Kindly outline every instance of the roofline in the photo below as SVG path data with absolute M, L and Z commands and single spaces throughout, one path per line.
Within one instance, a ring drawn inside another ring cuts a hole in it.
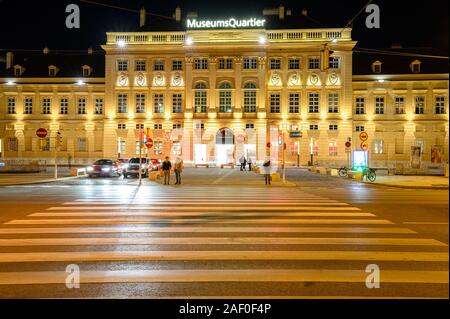
M 449 73 L 430 73 L 428 74 L 377 74 L 355 75 L 352 76 L 352 81 L 360 82 L 369 81 L 385 80 L 400 81 L 428 80 L 449 80 Z

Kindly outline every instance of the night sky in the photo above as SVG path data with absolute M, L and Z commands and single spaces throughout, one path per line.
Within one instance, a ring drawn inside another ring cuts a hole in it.
M 135 13 L 88 4 L 73 0 L 43 1 L 0 0 L 0 49 L 42 49 L 46 44 L 51 49 L 65 49 L 84 50 L 91 46 L 97 49 L 105 42 L 105 32 L 110 31 L 132 31 L 138 29 L 139 15 Z M 381 29 L 366 29 L 365 24 L 366 13 L 364 12 L 353 24 L 353 38 L 359 42 L 357 46 L 368 48 L 381 48 L 390 47 L 393 42 L 401 43 L 405 47 L 434 47 L 448 52 L 449 39 L 449 0 L 434 0 L 422 1 L 423 5 L 418 6 L 419 1 L 391 0 L 373 0 L 381 9 Z M 277 7 L 281 0 L 238 1 L 232 0 L 218 1 L 214 0 L 202 1 L 164 0 L 160 1 L 150 0 L 136 0 L 118 1 L 96 0 L 100 2 L 138 10 L 144 5 L 148 11 L 164 15 L 172 15 L 176 5 L 180 5 L 183 12 L 196 11 L 200 17 L 235 16 L 258 16 L 262 14 L 262 9 L 268 7 Z M 302 8 L 307 8 L 309 16 L 327 26 L 341 28 L 366 4 L 368 0 L 305 0 L 287 1 L 282 2 L 288 8 L 292 9 L 295 14 L 299 14 Z M 71 3 L 79 4 L 81 11 L 81 29 L 71 30 L 65 28 L 65 7 Z

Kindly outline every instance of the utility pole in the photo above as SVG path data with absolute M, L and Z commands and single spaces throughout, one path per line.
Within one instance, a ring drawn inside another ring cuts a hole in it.
M 59 137 L 60 133 L 58 131 L 56 135 L 55 134 L 54 147 L 54 179 L 57 180 L 58 178 L 58 169 L 57 160 L 57 156 L 59 141 Z
M 142 184 L 142 150 L 143 136 L 143 132 L 142 127 L 139 132 L 139 186 L 143 185 Z

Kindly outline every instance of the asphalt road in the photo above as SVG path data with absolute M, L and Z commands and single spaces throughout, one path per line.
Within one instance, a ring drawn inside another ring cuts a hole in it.
M 415 190 L 365 185 L 297 170 L 288 170 L 287 179 L 297 183 L 297 187 L 265 187 L 260 176 L 252 173 L 227 170 L 187 170 L 183 186 L 166 186 L 145 181 L 140 188 L 135 180 L 109 179 L 83 179 L 33 186 L 0 187 L 0 298 L 199 298 L 203 297 L 236 298 L 269 297 L 280 298 L 379 298 L 448 298 L 448 190 Z M 380 271 L 380 289 L 367 289 L 366 282 L 368 265 L 376 265 Z M 69 289 L 66 285 L 68 264 L 80 268 L 80 289 Z

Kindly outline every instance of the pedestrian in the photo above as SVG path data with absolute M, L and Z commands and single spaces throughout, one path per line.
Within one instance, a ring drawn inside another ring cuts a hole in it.
M 184 165 L 183 160 L 179 157 L 178 157 L 175 163 L 174 167 L 176 178 L 176 185 L 181 185 L 181 175 L 183 171 L 184 167 Z
M 245 159 L 244 155 L 242 155 L 239 160 L 240 166 L 240 171 L 243 171 L 244 169 L 244 159 Z
M 166 157 L 164 163 L 163 161 L 162 167 L 164 178 L 164 185 L 170 185 L 170 173 L 172 166 L 171 161 L 170 163 L 169 157 Z
M 249 170 L 251 173 L 252 169 L 252 160 L 250 156 L 248 159 L 248 164 Z
M 264 174 L 265 178 L 265 185 L 271 185 L 271 163 L 270 159 L 266 159 L 263 164 L 262 169 L 262 173 Z
M 243 158 L 243 171 L 246 171 L 247 160 L 245 156 Z

